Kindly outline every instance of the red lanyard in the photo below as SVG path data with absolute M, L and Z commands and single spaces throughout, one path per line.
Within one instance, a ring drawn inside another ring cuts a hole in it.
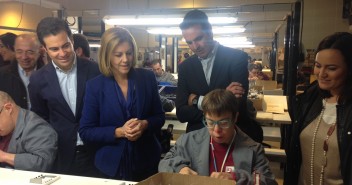
M 231 147 L 234 141 L 235 135 L 234 133 L 234 135 L 229 146 L 228 147 L 225 157 L 224 157 L 222 165 L 220 171 L 221 172 L 223 171 L 224 165 L 228 157 L 230 150 Z M 215 153 L 214 154 L 215 149 L 213 143 L 212 138 L 211 136 L 211 141 L 210 143 L 212 151 L 212 154 L 214 166 L 216 172 L 218 172 L 216 160 Z

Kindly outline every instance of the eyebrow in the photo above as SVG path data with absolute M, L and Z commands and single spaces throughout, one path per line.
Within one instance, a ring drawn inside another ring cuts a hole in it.
M 193 40 L 189 40 L 187 41 L 186 39 L 186 43 L 189 44 L 190 44 L 195 41 L 201 40 L 204 36 L 205 35 L 201 35 L 197 37 Z
M 70 42 L 67 42 L 63 44 L 63 45 L 55 47 L 51 47 L 47 49 L 53 50 L 51 49 L 56 49 L 68 46 L 69 44 L 70 46 Z
M 324 66 L 331 67 L 329 66 L 337 67 L 340 65 L 333 64 L 329 64 Z M 315 64 L 317 64 L 322 65 L 322 64 L 316 61 L 315 60 Z

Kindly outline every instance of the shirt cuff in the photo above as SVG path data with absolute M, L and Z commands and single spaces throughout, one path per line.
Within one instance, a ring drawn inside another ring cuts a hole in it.
M 198 97 L 198 101 L 197 106 L 199 110 L 202 110 L 202 107 L 201 106 L 204 96 L 199 95 L 201 96 Z

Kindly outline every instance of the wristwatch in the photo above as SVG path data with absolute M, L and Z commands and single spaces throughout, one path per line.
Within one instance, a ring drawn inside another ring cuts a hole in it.
M 192 101 L 192 105 L 197 108 L 198 106 L 198 98 L 200 97 L 196 96 L 195 96 Z

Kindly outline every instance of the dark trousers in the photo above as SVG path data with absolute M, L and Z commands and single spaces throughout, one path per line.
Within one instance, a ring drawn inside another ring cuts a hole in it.
M 96 168 L 94 164 L 94 159 L 95 151 L 91 150 L 89 150 L 84 146 L 77 146 L 76 149 L 76 153 L 74 161 L 71 166 L 70 174 L 74 175 L 92 177 L 100 177 L 100 173 L 99 172 Z

